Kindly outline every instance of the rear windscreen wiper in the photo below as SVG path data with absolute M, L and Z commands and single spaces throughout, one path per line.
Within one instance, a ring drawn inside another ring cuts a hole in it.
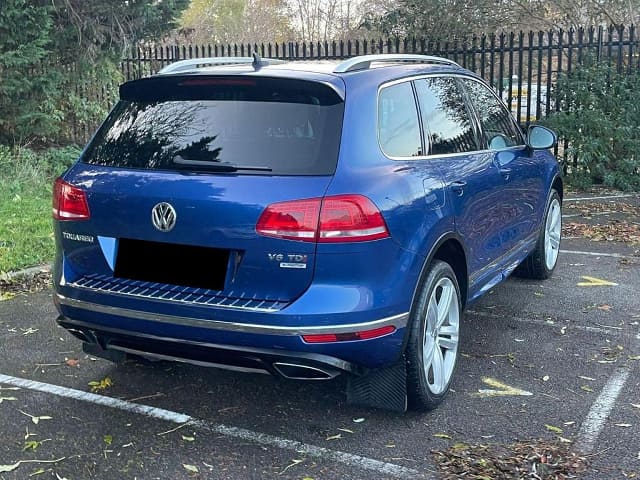
M 172 160 L 173 163 L 182 167 L 192 169 L 200 169 L 209 171 L 228 172 L 235 172 L 240 170 L 255 171 L 272 171 L 272 168 L 264 166 L 236 165 L 211 161 L 186 159 L 177 154 Z

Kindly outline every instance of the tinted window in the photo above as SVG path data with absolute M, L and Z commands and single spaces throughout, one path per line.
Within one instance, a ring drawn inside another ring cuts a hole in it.
M 464 101 L 462 93 L 455 79 L 450 77 L 432 77 L 415 82 L 426 137 L 429 142 L 429 153 L 438 155 L 480 150 L 474 130 L 471 116 Z
M 496 149 L 514 146 L 523 144 L 522 136 L 510 113 L 487 87 L 479 82 L 473 80 L 465 79 L 461 81 L 468 90 L 471 102 L 476 110 L 480 120 L 487 145 L 492 149 Z
M 334 173 L 337 160 L 344 102 L 329 87 L 311 82 L 262 79 L 192 77 L 188 78 L 152 79 L 126 84 L 121 89 L 121 100 L 101 128 L 83 158 L 85 162 L 109 166 L 143 169 L 176 169 L 215 170 L 219 164 L 256 168 L 237 171 L 243 173 L 321 175 Z
M 409 81 L 384 88 L 380 93 L 378 107 L 378 126 L 380 146 L 385 154 L 392 157 L 409 157 L 422 155 L 421 140 L 417 111 L 413 90 Z

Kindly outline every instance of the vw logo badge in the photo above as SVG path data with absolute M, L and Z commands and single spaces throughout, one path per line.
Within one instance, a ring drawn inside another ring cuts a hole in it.
M 177 215 L 175 210 L 171 204 L 164 202 L 162 202 L 157 204 L 153 207 L 151 216 L 154 227 L 161 232 L 168 232 L 173 229 L 176 223 Z

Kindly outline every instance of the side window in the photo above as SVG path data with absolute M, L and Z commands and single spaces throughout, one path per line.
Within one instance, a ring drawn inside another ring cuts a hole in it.
M 380 146 L 385 154 L 391 157 L 409 157 L 422 155 L 421 139 L 416 104 L 410 81 L 383 88 L 380 92 L 378 103 L 378 130 Z
M 497 149 L 515 146 L 519 145 L 523 145 L 523 139 L 519 128 L 516 124 L 509 112 L 492 92 L 484 85 L 477 81 L 463 78 L 462 82 L 468 91 L 470 99 L 479 117 L 486 141 L 490 149 Z
M 466 152 L 479 150 L 479 143 L 474 130 L 472 118 L 466 104 L 462 93 L 455 79 L 451 77 L 431 77 L 415 82 L 425 131 L 425 136 L 429 141 L 429 154 L 438 155 Z

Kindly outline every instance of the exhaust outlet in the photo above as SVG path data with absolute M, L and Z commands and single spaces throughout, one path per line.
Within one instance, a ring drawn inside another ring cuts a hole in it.
M 97 343 L 97 339 L 93 333 L 87 330 L 80 329 L 74 328 L 66 328 L 66 330 L 77 338 L 87 343 Z
M 330 380 L 342 373 L 338 370 L 318 367 L 314 367 L 305 365 L 282 362 L 275 362 L 272 366 L 279 374 L 285 378 L 293 380 Z

